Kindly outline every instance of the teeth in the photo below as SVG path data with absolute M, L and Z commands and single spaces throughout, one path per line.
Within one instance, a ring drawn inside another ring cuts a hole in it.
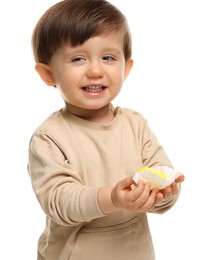
M 102 86 L 88 86 L 85 88 L 87 92 L 98 92 L 102 91 Z

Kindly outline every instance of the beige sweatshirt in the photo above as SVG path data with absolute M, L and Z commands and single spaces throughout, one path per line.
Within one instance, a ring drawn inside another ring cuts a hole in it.
M 113 186 L 120 180 L 128 176 L 133 176 L 136 170 L 143 166 L 167 165 L 172 166 L 164 151 L 141 114 L 128 109 L 116 108 L 114 112 L 116 118 L 108 125 L 102 125 L 84 120 L 69 113 L 64 109 L 54 113 L 36 130 L 31 139 L 29 147 L 29 156 L 28 169 L 34 191 L 41 206 L 46 215 L 46 227 L 39 240 L 38 247 L 38 260 L 127 260 L 154 260 L 154 251 L 146 214 L 140 214 L 123 210 L 107 215 L 102 213 L 97 204 L 97 191 L 100 186 L 107 185 Z M 158 206 L 153 210 L 158 213 L 162 213 L 169 209 L 176 201 L 177 197 Z

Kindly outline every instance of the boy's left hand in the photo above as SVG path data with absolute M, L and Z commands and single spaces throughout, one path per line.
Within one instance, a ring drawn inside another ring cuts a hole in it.
M 176 179 L 175 182 L 174 182 L 169 186 L 162 190 L 161 189 L 157 195 L 157 201 L 158 203 L 162 201 L 161 200 L 165 199 L 169 199 L 173 196 L 177 194 L 179 191 L 178 185 L 176 184 L 183 182 L 185 178 L 184 175 L 182 175 Z

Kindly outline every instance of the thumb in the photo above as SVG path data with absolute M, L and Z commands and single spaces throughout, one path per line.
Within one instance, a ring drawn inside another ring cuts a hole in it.
M 130 188 L 131 185 L 135 184 L 135 183 L 131 177 L 128 177 L 122 180 L 118 183 L 119 187 L 119 188 L 123 190 L 124 189 Z

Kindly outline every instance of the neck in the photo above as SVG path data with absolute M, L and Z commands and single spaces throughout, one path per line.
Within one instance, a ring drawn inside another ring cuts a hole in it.
M 107 106 L 97 109 L 84 109 L 68 104 L 66 104 L 66 110 L 70 113 L 85 120 L 97 123 L 106 124 L 110 123 L 113 120 L 114 116 L 111 104 L 105 105 Z

